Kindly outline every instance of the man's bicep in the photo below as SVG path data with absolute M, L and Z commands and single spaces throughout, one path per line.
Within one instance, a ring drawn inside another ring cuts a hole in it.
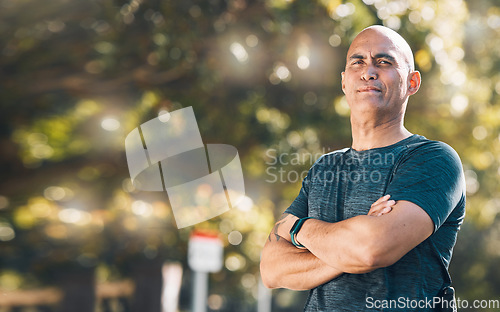
M 386 253 L 383 262 L 384 266 L 389 265 L 395 262 L 430 236 L 434 230 L 434 223 L 426 211 L 417 205 L 409 201 L 400 200 L 393 206 L 393 210 L 388 214 L 378 217 L 375 220 L 380 222 L 379 226 L 383 227 L 383 238 L 384 243 L 382 252 Z
M 437 231 L 441 225 L 445 222 L 454 209 L 460 202 L 465 192 L 465 186 L 462 167 L 459 156 L 452 148 L 445 144 L 440 142 L 432 142 L 417 149 L 413 150 L 405 161 L 398 165 L 394 175 L 386 191 L 397 202 L 405 200 L 411 202 L 420 207 L 428 213 L 434 224 L 433 231 Z

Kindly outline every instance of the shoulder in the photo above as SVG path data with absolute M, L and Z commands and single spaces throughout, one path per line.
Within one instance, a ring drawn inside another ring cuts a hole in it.
M 401 172 L 417 172 L 426 177 L 439 175 L 448 178 L 460 180 L 463 176 L 463 167 L 458 153 L 449 145 L 440 141 L 429 140 L 424 137 L 419 137 L 418 140 L 415 140 L 406 146 L 406 151 L 397 164 L 395 170 Z
M 450 162 L 460 164 L 462 163 L 458 154 L 451 146 L 444 142 L 434 140 L 430 140 L 422 136 L 407 145 L 407 157 L 419 157 L 426 161 L 430 161 L 432 160 Z

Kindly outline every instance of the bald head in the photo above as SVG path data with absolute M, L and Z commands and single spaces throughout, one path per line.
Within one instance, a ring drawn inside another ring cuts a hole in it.
M 352 42 L 348 50 L 345 70 L 342 74 L 342 89 L 351 108 L 351 117 L 366 114 L 364 113 L 398 116 L 402 118 L 409 97 L 417 92 L 421 83 L 420 73 L 414 70 L 414 64 L 412 52 L 407 42 L 396 32 L 386 27 L 380 26 L 371 26 L 360 32 Z
M 348 58 L 352 47 L 357 45 L 355 44 L 362 40 L 366 39 L 367 36 L 371 36 L 376 35 L 384 37 L 393 44 L 395 49 L 399 55 L 407 65 L 410 72 L 415 70 L 414 62 L 413 53 L 410 47 L 406 41 L 403 37 L 393 30 L 387 27 L 379 25 L 375 25 L 366 28 L 359 33 L 352 42 L 348 52 Z

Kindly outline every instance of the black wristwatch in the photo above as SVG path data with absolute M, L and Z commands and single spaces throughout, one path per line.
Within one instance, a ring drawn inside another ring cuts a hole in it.
M 306 217 L 304 218 L 300 218 L 297 220 L 296 220 L 294 224 L 290 230 L 290 233 L 292 244 L 296 247 L 300 249 L 306 249 L 305 247 L 296 240 L 296 236 L 301 228 L 306 219 L 311 219 L 311 217 Z

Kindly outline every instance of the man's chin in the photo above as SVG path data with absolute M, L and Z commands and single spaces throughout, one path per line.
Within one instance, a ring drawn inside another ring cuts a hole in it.
M 375 98 L 371 99 L 366 99 L 360 100 L 351 105 L 351 109 L 358 107 L 359 108 L 368 109 L 372 110 L 373 109 L 381 109 L 385 107 L 385 103 L 378 98 Z

